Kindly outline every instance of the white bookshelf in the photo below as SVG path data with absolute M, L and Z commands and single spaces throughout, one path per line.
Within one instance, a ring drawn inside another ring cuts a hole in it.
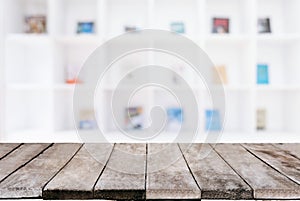
M 297 121 L 300 117 L 300 67 L 300 24 L 298 24 L 300 4 L 300 0 L 153 0 L 8 0 L 0 2 L 3 15 L 0 18 L 0 26 L 4 28 L 4 33 L 0 32 L 0 58 L 4 57 L 4 62 L 0 63 L 0 105 L 1 109 L 0 124 L 1 131 L 0 140 L 27 139 L 34 139 L 34 134 L 42 141 L 61 139 L 65 140 L 69 139 L 76 140 L 75 124 L 72 109 L 73 85 L 65 84 L 66 67 L 71 66 L 81 66 L 93 50 L 107 40 L 124 32 L 124 25 L 135 26 L 141 29 L 150 28 L 168 30 L 171 22 L 178 21 L 184 22 L 187 36 L 205 50 L 216 65 L 225 65 L 229 82 L 225 87 L 226 99 L 226 122 L 223 141 L 252 141 L 256 138 L 266 140 L 265 136 L 270 136 L 274 133 L 274 139 L 292 138 L 300 131 L 300 127 Z M 102 92 L 103 100 L 101 116 L 105 130 L 111 134 L 113 139 L 124 139 L 116 137 L 117 133 L 106 110 L 115 80 L 122 74 L 121 70 L 114 74 Z M 43 14 L 47 16 L 47 34 L 24 34 L 23 15 Z M 147 112 L 153 104 L 174 105 L 171 100 L 161 95 L 159 90 L 154 89 L 146 92 L 134 101 L 136 105 L 142 105 Z M 199 100 L 200 127 L 203 131 L 205 123 L 204 112 L 209 106 L 209 97 L 203 88 L 192 76 L 187 78 L 192 83 Z M 230 17 L 230 34 L 222 35 L 211 34 L 212 17 Z M 265 86 L 256 84 L 256 63 L 269 63 L 270 84 Z M 76 22 L 86 20 L 95 21 L 95 34 L 87 35 L 76 35 Z M 256 131 L 256 108 L 265 108 L 267 112 L 267 131 Z M 256 25 L 258 17 L 270 17 L 272 34 L 257 34 Z M 146 57 L 141 56 L 133 64 L 163 62 L 157 55 Z M 132 63 L 129 59 L 117 64 L 124 68 Z M 121 109 L 119 115 L 123 115 L 125 109 Z

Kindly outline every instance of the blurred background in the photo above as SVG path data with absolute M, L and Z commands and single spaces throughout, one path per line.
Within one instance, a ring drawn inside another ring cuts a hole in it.
M 77 79 L 77 74 L 87 57 L 100 45 L 109 39 L 126 32 L 148 29 L 159 29 L 172 31 L 190 38 L 208 53 L 225 87 L 226 99 L 226 121 L 220 142 L 300 142 L 300 25 L 299 20 L 300 1 L 296 0 L 123 0 L 2 0 L 1 5 L 0 28 L 0 140 L 12 142 L 78 142 L 76 127 L 86 130 L 95 129 L 96 125 L 93 108 L 82 107 L 78 123 L 74 121 L 72 106 L 74 84 L 86 81 Z M 139 130 L 144 126 L 145 112 L 155 103 L 160 103 L 166 107 L 168 119 L 170 123 L 166 136 L 172 136 L 173 131 L 179 124 L 188 124 L 184 117 L 184 109 L 177 106 L 168 97 L 161 95 L 159 90 L 153 89 L 142 93 L 129 108 L 124 107 L 118 115 L 124 115 L 124 125 L 126 129 Z M 180 62 L 168 60 L 172 69 L 194 84 L 194 89 L 199 99 L 200 131 L 220 131 L 222 126 L 220 120 L 218 108 L 211 108 L 209 95 L 202 85 L 195 81 L 195 77 Z M 99 118 L 104 120 L 103 125 L 106 132 L 111 134 L 116 141 L 122 141 L 122 137 L 118 133 L 106 111 L 109 105 L 107 96 L 112 95 L 114 78 L 113 73 L 102 94 L 104 100 L 100 107 Z M 122 69 L 138 65 L 142 61 L 160 59 L 155 56 L 138 55 L 118 63 L 120 71 L 114 74 L 121 73 Z M 135 118 L 135 124 L 128 124 L 128 118 Z M 170 81 L 177 85 L 181 85 L 171 76 Z

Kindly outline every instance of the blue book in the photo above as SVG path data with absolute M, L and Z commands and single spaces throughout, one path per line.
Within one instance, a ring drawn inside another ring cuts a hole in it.
M 172 22 L 170 25 L 171 31 L 182 34 L 186 33 L 185 32 L 185 26 L 183 22 Z
M 257 84 L 269 84 L 269 78 L 268 65 L 266 64 L 257 64 Z
M 210 109 L 205 111 L 206 121 L 206 125 L 205 127 L 206 131 L 220 131 L 221 129 L 221 123 L 220 114 L 219 110 L 210 110 Z
M 169 120 L 171 121 L 175 121 L 181 123 L 183 120 L 183 113 L 181 108 L 177 108 L 173 107 L 175 108 L 168 108 L 167 111 L 167 115 Z
M 167 115 L 168 119 L 167 130 L 172 131 L 174 131 L 179 130 L 182 125 L 183 121 L 183 110 L 181 108 L 173 107 L 171 108 L 167 108 Z
M 93 33 L 94 33 L 94 22 L 78 22 L 77 25 L 77 34 L 86 33 L 90 34 Z

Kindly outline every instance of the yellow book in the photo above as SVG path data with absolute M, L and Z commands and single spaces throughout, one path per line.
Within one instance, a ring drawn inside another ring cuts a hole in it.
M 257 123 L 256 121 L 257 127 L 256 125 L 257 129 L 258 130 L 265 130 L 266 128 L 266 110 L 261 108 L 259 109 L 257 109 Z
M 228 84 L 228 79 L 226 70 L 226 66 L 224 65 L 221 65 L 213 67 L 215 68 L 215 82 L 218 84 Z

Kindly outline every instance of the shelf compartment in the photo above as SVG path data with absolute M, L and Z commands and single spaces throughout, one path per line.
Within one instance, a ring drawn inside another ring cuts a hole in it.
M 55 23 L 55 32 L 59 35 L 63 35 L 72 36 L 77 35 L 77 23 L 80 22 L 94 22 L 94 33 L 91 35 L 98 34 L 97 31 L 97 26 L 99 26 L 98 21 L 98 10 L 97 12 L 98 6 L 98 1 L 96 0 L 58 0 L 54 2 L 56 3 L 55 11 L 56 15 L 53 15 L 53 16 Z M 92 34 L 79 34 L 82 35 L 90 35 Z
M 52 45 L 51 41 L 44 38 L 41 40 L 37 40 L 33 43 L 20 43 L 17 41 L 7 41 L 7 47 L 5 63 L 6 67 L 6 82 L 9 83 L 39 84 L 52 84 L 52 72 L 53 58 Z
M 249 41 L 245 41 L 242 43 L 235 41 L 207 41 L 206 43 L 205 50 L 212 62 L 216 66 L 224 66 L 226 75 L 228 82 L 225 86 L 227 85 L 242 86 L 247 86 L 251 85 L 253 81 L 251 76 L 248 76 L 253 73 L 251 69 L 254 64 L 253 59 L 251 55 L 255 55 L 254 54 L 253 44 Z
M 239 91 L 233 90 L 235 91 L 229 91 L 225 90 L 225 103 L 224 108 L 219 108 L 215 105 L 213 105 L 213 101 L 211 95 L 207 92 L 201 92 L 200 102 L 202 105 L 200 113 L 201 113 L 201 118 L 200 125 L 205 132 L 205 126 L 207 120 L 205 114 L 206 110 L 210 110 L 212 109 L 219 110 L 220 114 L 225 113 L 220 119 L 224 118 L 224 127 L 222 132 L 252 132 L 253 130 L 252 124 L 254 116 L 252 115 L 254 114 L 252 110 L 254 101 L 253 103 L 252 95 L 251 91 L 243 90 Z M 219 122 L 222 124 L 223 122 Z
M 300 64 L 298 52 L 300 51 L 300 41 L 295 41 L 291 42 L 289 41 L 285 42 L 281 42 L 259 41 L 257 45 L 257 64 L 268 64 L 269 81 L 270 85 L 278 86 L 300 85 L 299 76 L 300 71 L 299 66 Z
M 197 36 L 199 32 L 198 27 L 197 29 L 199 23 L 198 14 L 198 1 L 196 0 L 188 0 L 184 1 L 178 0 L 155 0 L 154 7 L 154 20 L 155 28 L 165 30 L 171 31 L 170 27 L 171 23 L 175 22 L 179 22 L 184 24 L 185 33 L 184 34 L 192 38 L 196 37 Z
M 177 90 L 171 89 L 170 91 L 163 89 L 159 87 L 153 87 L 153 107 L 159 107 L 155 109 L 160 108 L 161 112 L 155 111 L 158 116 L 154 119 L 158 119 L 162 122 L 165 121 L 164 132 L 174 133 L 174 136 L 180 132 L 191 132 L 192 128 L 199 123 L 201 115 L 199 113 L 200 107 L 191 108 L 190 105 L 185 104 L 187 99 L 187 98 L 191 99 L 190 94 L 187 89 L 185 90 Z M 198 91 L 192 91 L 197 104 L 199 101 L 199 95 Z M 195 112 L 198 112 L 198 119 L 193 117 Z M 161 128 L 155 128 L 157 130 Z
M 56 58 L 54 68 L 54 83 L 57 84 L 66 84 L 68 78 L 69 79 L 75 79 L 80 71 L 85 62 L 97 47 L 97 44 L 91 43 L 93 44 L 87 43 L 89 44 L 81 43 L 59 43 L 55 45 L 55 54 L 54 54 Z M 88 75 L 81 75 L 82 82 L 85 83 L 88 79 Z
M 47 32 L 49 32 L 48 20 L 49 14 L 48 5 L 48 1 L 42 0 L 12 0 L 8 1 L 5 1 L 4 3 L 6 9 L 3 9 L 5 14 L 5 21 L 6 29 L 7 33 L 24 33 L 25 31 L 25 16 L 40 15 L 46 16 L 46 20 Z
M 266 112 L 266 127 L 265 132 L 299 132 L 299 122 L 298 122 L 300 111 L 299 103 L 300 99 L 299 93 L 295 93 L 292 91 L 258 91 L 256 101 L 256 109 L 264 109 Z
M 35 93 L 35 91 L 25 91 L 7 91 L 6 96 L 6 113 L 5 111 L 6 119 L 6 131 L 11 132 L 23 130 L 53 130 L 52 111 L 53 107 L 52 102 L 52 91 L 40 91 L 40 93 Z
M 300 2 L 297 0 L 257 0 L 257 18 L 270 18 L 270 20 L 271 32 L 276 34 L 291 33 L 299 33 L 300 31 L 300 27 L 298 21 L 299 10 Z
M 126 102 L 120 102 L 116 105 L 114 105 L 114 109 L 115 113 L 113 114 L 112 108 L 113 98 L 115 91 L 107 91 L 98 94 L 96 98 L 97 102 L 96 107 L 97 112 L 98 124 L 104 132 L 108 132 L 119 131 L 119 129 L 115 123 L 115 118 L 118 118 L 120 124 L 118 126 L 122 129 L 126 130 L 125 117 L 126 119 L 126 108 L 131 107 L 142 107 L 143 112 L 141 116 L 143 123 L 143 127 L 149 125 L 150 117 L 150 110 L 152 99 L 150 89 L 147 88 L 139 90 L 134 94 L 130 94 L 132 95 L 131 99 Z M 125 95 L 129 92 L 126 90 L 121 90 L 120 93 Z M 128 132 L 134 132 L 133 130 Z M 114 100 L 114 102 L 116 101 L 118 100 Z M 99 109 L 98 111 L 97 106 Z
M 253 97 L 251 91 L 233 91 L 229 92 L 226 92 L 226 101 L 225 114 L 226 112 L 225 119 L 225 124 L 224 131 L 227 132 L 252 132 L 253 128 L 252 124 L 254 116 L 253 107 Z
M 185 89 L 187 85 L 192 88 L 199 87 L 205 88 L 205 81 L 207 81 L 202 79 L 188 62 L 177 56 L 172 54 L 156 51 L 158 52 L 152 52 L 151 64 L 159 66 L 166 69 L 159 74 L 149 72 L 151 78 L 167 85 L 174 89 Z M 185 49 L 186 53 L 190 49 Z M 183 46 L 182 50 L 185 48 Z
M 252 12 L 254 7 L 253 5 L 253 1 L 249 0 L 239 1 L 241 0 L 227 0 L 225 4 L 222 0 L 209 0 L 207 1 L 206 2 L 206 25 L 207 33 L 212 33 L 212 26 L 213 22 L 212 19 L 216 17 L 217 18 L 229 18 L 229 33 L 235 34 L 239 34 L 252 33 L 254 23 L 253 25 Z
M 131 0 L 110 0 L 106 2 L 107 16 L 106 14 L 107 19 L 106 30 L 107 30 L 105 35 L 109 38 L 119 35 L 125 32 L 124 26 L 130 26 L 135 27 L 139 29 L 143 29 L 147 28 L 148 24 L 147 21 L 148 11 L 147 2 L 149 1 Z

